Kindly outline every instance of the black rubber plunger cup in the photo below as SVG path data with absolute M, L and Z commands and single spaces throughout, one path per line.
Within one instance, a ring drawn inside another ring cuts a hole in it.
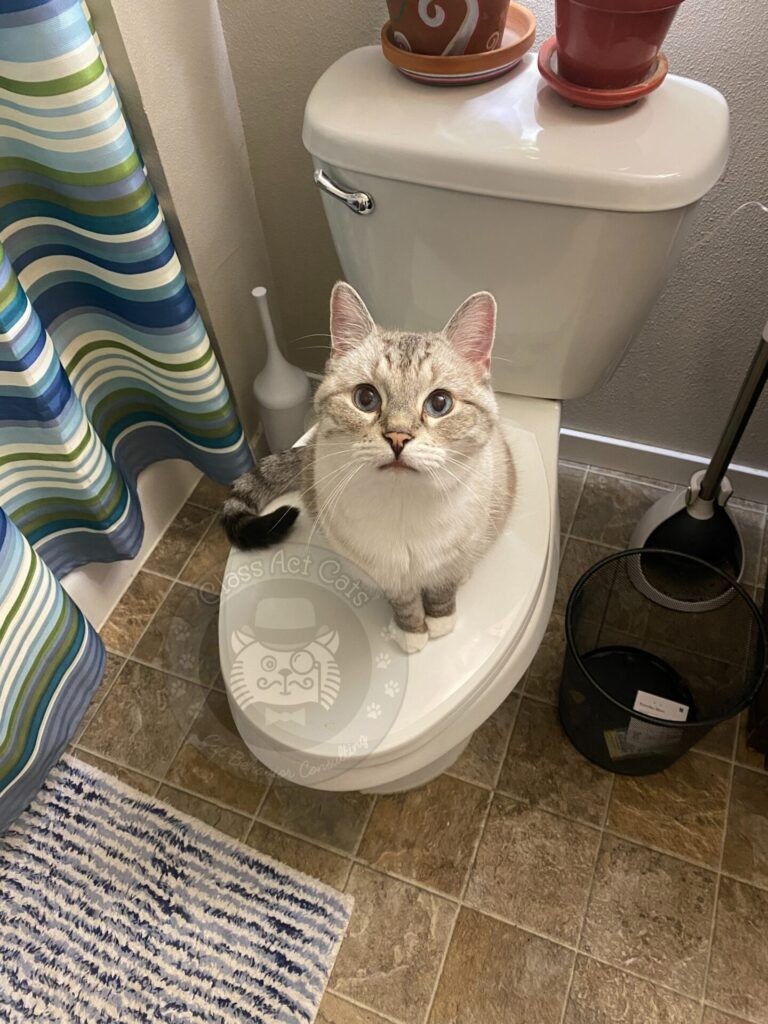
M 673 551 L 638 549 L 613 554 L 592 567 L 575 585 L 566 609 L 566 651 L 559 700 L 560 719 L 574 746 L 589 760 L 613 772 L 632 775 L 650 774 L 668 767 L 715 726 L 739 713 L 756 695 L 766 667 L 766 634 L 758 609 L 745 590 L 719 570 L 696 558 Z M 651 600 L 648 579 L 669 583 L 684 600 L 727 584 L 734 594 L 726 605 L 696 613 L 664 606 Z

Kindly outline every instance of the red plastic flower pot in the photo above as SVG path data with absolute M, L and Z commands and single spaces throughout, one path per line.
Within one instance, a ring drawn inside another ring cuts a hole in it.
M 556 0 L 556 27 L 559 74 L 577 85 L 600 89 L 622 88 L 642 81 L 651 71 L 659 51 L 682 0 Z

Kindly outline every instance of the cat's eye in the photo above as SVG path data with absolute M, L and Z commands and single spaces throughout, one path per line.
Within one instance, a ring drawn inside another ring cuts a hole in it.
M 379 411 L 381 405 L 381 399 L 379 393 L 373 386 L 366 384 L 358 385 L 353 394 L 353 400 L 356 407 L 362 411 L 367 413 Z
M 277 666 L 277 662 L 275 658 L 270 655 L 266 655 L 262 660 L 262 668 L 266 671 L 274 671 Z
M 441 389 L 432 392 L 426 399 L 423 407 L 426 414 L 432 417 L 438 418 L 447 414 L 453 408 L 453 399 L 450 393 Z

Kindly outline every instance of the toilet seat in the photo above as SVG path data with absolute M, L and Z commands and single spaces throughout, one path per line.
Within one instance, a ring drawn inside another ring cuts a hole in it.
M 553 598 L 558 559 L 557 464 L 559 402 L 499 395 L 500 410 L 518 472 L 516 500 L 504 530 L 458 593 L 456 629 L 410 657 L 401 653 L 387 633 L 389 607 L 382 595 L 353 610 L 366 638 L 341 662 L 341 650 L 354 629 L 332 626 L 333 611 L 319 591 L 323 584 L 336 589 L 328 599 L 339 604 L 339 583 L 353 573 L 335 571 L 333 553 L 307 515 L 300 516 L 286 544 L 297 568 L 308 554 L 321 569 L 319 578 L 306 574 L 284 581 L 285 560 L 275 548 L 265 552 L 231 551 L 225 572 L 219 623 L 221 665 L 233 717 L 249 749 L 272 770 L 296 782 L 325 789 L 396 790 L 425 782 L 456 758 L 476 727 L 500 704 L 525 672 L 546 629 Z M 312 637 L 313 628 L 334 650 L 314 648 L 326 662 L 306 672 L 307 695 L 298 692 L 291 654 Z M 261 675 L 263 662 L 285 676 L 283 684 Z M 292 643 L 291 624 L 304 631 Z M 274 565 L 283 573 L 276 583 Z M 319 610 L 313 619 L 312 602 Z

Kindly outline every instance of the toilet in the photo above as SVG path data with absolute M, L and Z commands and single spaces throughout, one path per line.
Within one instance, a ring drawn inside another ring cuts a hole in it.
M 428 87 L 407 80 L 386 62 L 376 46 L 347 53 L 321 76 L 307 101 L 303 134 L 344 276 L 359 291 L 378 323 L 418 330 L 440 328 L 466 295 L 485 288 L 495 294 L 500 308 L 492 371 L 499 407 L 518 471 L 518 497 L 504 531 L 458 594 L 456 629 L 410 657 L 401 652 L 388 631 L 389 607 L 373 583 L 335 553 L 304 514 L 285 543 L 272 550 L 230 553 L 223 583 L 219 631 L 222 672 L 234 720 L 247 746 L 268 768 L 291 781 L 321 789 L 396 792 L 424 784 L 455 763 L 472 735 L 520 683 L 544 636 L 554 601 L 559 561 L 557 467 L 561 401 L 586 395 L 612 375 L 673 269 L 696 205 L 721 177 L 728 155 L 728 108 L 721 94 L 706 85 L 670 75 L 659 90 L 632 107 L 599 113 L 570 107 L 541 80 L 532 55 L 501 80 L 460 89 Z M 274 504 L 301 504 L 297 494 Z

